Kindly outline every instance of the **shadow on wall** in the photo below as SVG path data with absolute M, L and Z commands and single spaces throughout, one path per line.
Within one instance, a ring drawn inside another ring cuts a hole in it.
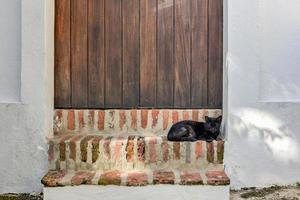
M 287 124 L 273 115 L 267 112 L 256 109 L 250 108 L 244 108 L 235 115 L 230 116 L 230 123 L 232 128 L 238 133 L 240 138 L 243 138 L 255 144 L 262 144 L 260 147 L 263 152 L 265 148 L 270 155 L 271 159 L 282 162 L 283 165 L 288 163 L 292 164 L 299 163 L 299 153 L 300 149 L 298 142 L 295 137 L 294 133 L 288 128 Z
M 292 71 L 288 73 L 290 74 L 282 75 L 282 73 L 278 73 L 282 77 L 278 77 L 279 75 L 275 76 L 270 72 L 262 71 L 261 78 L 262 86 L 260 92 L 260 97 L 263 101 L 270 102 L 300 102 L 300 89 L 299 74 L 298 70 L 296 70 Z

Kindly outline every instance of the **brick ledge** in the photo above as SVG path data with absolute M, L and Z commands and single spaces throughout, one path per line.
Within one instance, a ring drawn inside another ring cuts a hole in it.
M 143 186 L 150 185 L 163 184 L 196 185 L 203 185 L 220 186 L 229 185 L 230 181 L 227 175 L 223 170 L 219 171 L 205 171 L 207 172 L 196 170 L 181 170 L 164 169 L 166 170 L 144 171 L 120 171 L 116 170 L 103 172 L 99 171 L 62 171 L 52 170 L 47 173 L 43 178 L 41 182 L 47 187 L 75 186 L 76 185 L 102 185 L 135 186 Z

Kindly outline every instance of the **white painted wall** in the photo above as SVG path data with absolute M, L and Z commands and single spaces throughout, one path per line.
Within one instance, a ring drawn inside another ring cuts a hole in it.
M 0 12 L 0 17 L 6 20 L 0 19 L 0 41 L 5 40 L 6 36 L 11 41 L 16 36 L 20 35 L 21 39 L 11 43 L 12 47 L 7 48 L 7 41 L 3 47 L 1 42 L 0 48 L 0 73 L 5 72 L 11 73 L 8 78 L 20 83 L 19 89 L 21 94 L 20 103 L 15 103 L 15 96 L 9 94 L 2 91 L 0 86 L 0 93 L 8 97 L 5 103 L 0 103 L 0 189 L 0 193 L 13 192 L 24 192 L 41 191 L 42 187 L 40 180 L 47 170 L 47 153 L 46 136 L 52 133 L 53 101 L 53 64 L 54 60 L 53 55 L 53 29 L 54 13 L 53 0 L 0 0 L 1 5 Z M 8 26 L 6 22 L 12 23 L 13 28 L 3 34 L 2 30 Z M 20 70 L 14 70 L 18 62 L 20 65 Z M 1 73 L 0 85 L 3 84 L 2 75 Z M 12 66 L 8 70 L 7 66 Z M 18 26 L 21 25 L 22 29 Z
M 293 183 L 300 180 L 300 114 L 299 89 L 299 61 L 298 52 L 300 52 L 299 41 L 299 0 L 229 0 L 225 5 L 225 48 L 227 55 L 225 70 L 224 111 L 228 115 L 225 126 L 228 139 L 225 152 L 225 159 L 226 169 L 232 179 L 232 187 L 261 186 Z M 10 8 L 16 8 L 16 16 L 21 12 L 22 20 L 18 22 L 18 17 L 12 17 L 16 23 L 14 28 L 18 28 L 21 23 L 21 44 L 13 43 L 16 50 L 3 53 L 16 58 L 13 64 L 17 68 L 18 47 L 20 47 L 20 75 L 18 70 L 7 70 L 6 65 L 1 65 L 0 70 L 11 73 L 13 77 L 21 76 L 20 83 L 21 103 L 15 103 L 17 91 L 5 95 L 11 103 L 0 103 L 0 177 L 0 193 L 9 192 L 28 192 L 41 190 L 40 180 L 47 168 L 47 147 L 45 137 L 52 133 L 53 91 L 53 0 L 19 0 L 9 1 Z M 279 88 L 272 86 L 274 80 L 281 84 Z M 1 62 L 10 64 L 11 60 L 0 58 Z M 0 21 L 1 32 L 7 25 Z M 11 17 L 12 12 L 1 12 L 1 16 L 5 14 Z M 1 33 L 0 40 L 9 35 Z M 3 5 L 8 5 L 8 1 L 0 0 Z M 18 37 L 18 33 L 13 34 L 9 38 Z M 0 54 L 2 55 L 4 46 L 0 46 Z M 17 9 L 21 1 L 21 10 Z
M 0 0 L 0 4 L 3 6 L 0 6 L 0 102 L 20 102 L 20 93 L 21 59 L 21 0 L 9 0 L 11 1 L 4 0 Z
M 299 15 L 300 5 L 299 1 L 290 0 L 284 1 L 277 0 L 271 3 L 268 1 L 263 1 L 264 13 L 261 20 L 263 32 L 262 41 L 262 55 L 261 78 L 261 98 L 265 101 L 277 102 L 284 101 L 292 102 L 296 101 L 300 102 L 300 57 L 299 51 L 300 49 L 300 17 Z
M 225 151 L 225 159 L 226 169 L 231 178 L 233 188 L 252 186 L 267 186 L 273 184 L 290 184 L 300 180 L 300 86 L 300 27 L 299 0 L 228 0 L 227 20 L 227 47 L 227 69 L 228 83 L 227 88 L 228 96 L 225 100 L 227 107 L 227 124 L 226 128 L 228 140 Z

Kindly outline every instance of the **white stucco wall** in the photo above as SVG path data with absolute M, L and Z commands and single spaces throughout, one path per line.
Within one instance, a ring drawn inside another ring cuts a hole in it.
M 226 45 L 227 55 L 227 69 L 228 83 L 227 88 L 228 96 L 226 100 L 228 118 L 226 127 L 228 140 L 225 151 L 225 159 L 226 169 L 231 178 L 233 188 L 252 186 L 267 186 L 273 184 L 290 184 L 300 180 L 300 103 L 299 99 L 300 89 L 300 65 L 300 59 L 299 55 L 300 49 L 300 16 L 299 12 L 300 0 L 228 0 L 227 21 Z
M 20 102 L 20 93 L 21 59 L 21 0 L 12 0 L 8 1 L 4 0 L 0 0 L 1 5 L 0 8 L 0 71 L 0 102 Z
M 2 6 L 0 10 L 1 21 L 0 22 L 0 32 L 7 26 L 6 22 L 19 24 L 21 28 L 11 29 L 9 33 L 13 37 L 20 34 L 20 44 L 12 43 L 14 51 L 7 51 L 7 46 L 0 44 L 0 54 L 7 56 L 9 59 L 0 57 L 0 72 L 7 71 L 6 67 L 12 63 L 16 64 L 20 63 L 20 70 L 8 69 L 11 74 L 10 81 L 20 82 L 20 102 L 15 102 L 15 99 L 5 99 L 6 103 L 0 103 L 0 189 L 0 193 L 13 192 L 24 192 L 41 191 L 42 187 L 40 183 L 41 178 L 45 173 L 47 169 L 47 153 L 46 136 L 52 133 L 53 99 L 53 38 L 54 4 L 52 0 L 8 0 L 0 0 Z M 0 33 L 0 41 L 4 40 L 7 35 Z M 10 9 L 3 13 L 3 9 Z M 14 31 L 19 31 L 19 33 L 14 33 Z M 12 17 L 12 15 L 21 17 Z
M 224 76 L 225 83 L 224 88 L 224 111 L 227 116 L 226 123 L 227 139 L 225 161 L 226 169 L 232 180 L 232 187 L 236 188 L 248 186 L 265 186 L 273 184 L 289 184 L 300 180 L 300 102 L 299 67 L 300 37 L 299 30 L 300 24 L 298 11 L 300 7 L 300 0 L 229 0 L 225 4 L 225 32 L 224 36 L 226 61 Z M 1 12 L 0 16 L 7 19 L 0 21 L 0 41 L 7 37 L 14 42 L 10 50 L 6 51 L 7 43 L 0 46 L 0 54 L 9 56 L 1 59 L 0 73 L 5 72 L 10 73 L 16 84 L 9 93 L 4 94 L 0 87 L 0 97 L 8 103 L 0 103 L 0 177 L 0 193 L 9 192 L 28 192 L 41 190 L 40 180 L 47 169 L 47 153 L 46 136 L 52 133 L 53 91 L 53 20 L 53 0 L 11 0 L 8 8 L 17 10 L 12 18 L 16 24 L 11 28 L 11 32 L 20 29 L 20 35 L 16 33 L 11 35 L 2 33 L 3 27 L 8 27 L 5 21 L 10 19 L 12 12 Z M 11 65 L 16 67 L 10 71 L 6 67 Z M 7 0 L 0 0 L 3 5 L 7 4 Z M 271 85 L 276 81 L 279 86 Z M 14 41 L 20 36 L 20 41 Z

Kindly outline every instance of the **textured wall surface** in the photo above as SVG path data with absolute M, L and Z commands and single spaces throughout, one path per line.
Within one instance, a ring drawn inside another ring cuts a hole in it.
M 1 5 L 0 10 L 0 59 L 0 102 L 20 102 L 20 87 L 21 65 L 21 1 L 17 0 L 12 0 L 8 1 L 4 0 L 0 0 Z
M 299 29 L 300 23 L 298 10 L 300 2 L 296 0 L 281 1 L 239 0 L 229 0 L 228 4 L 227 17 L 227 63 L 228 87 L 227 108 L 228 118 L 226 123 L 227 137 L 225 152 L 225 159 L 226 169 L 232 181 L 232 187 L 236 188 L 248 186 L 265 186 L 273 184 L 290 184 L 300 180 L 300 122 L 300 104 L 296 99 L 297 95 L 289 96 L 284 96 L 285 89 L 279 88 L 275 90 L 270 87 L 270 80 L 278 81 L 277 77 L 271 77 L 275 72 L 278 77 L 289 78 L 284 72 L 293 69 L 295 74 L 299 74 L 299 66 L 295 69 L 295 63 L 299 63 L 299 59 L 293 55 L 300 51 L 299 40 L 295 40 L 295 34 Z M 261 76 L 261 72 L 267 73 Z M 273 73 L 268 74 L 268 70 Z M 291 77 L 291 81 L 296 80 Z M 287 83 L 283 81 L 283 86 Z M 299 88 L 294 88 L 299 92 Z M 279 49 L 277 44 L 281 45 Z
M 227 139 L 225 151 L 225 159 L 226 169 L 231 179 L 233 188 L 248 186 L 264 186 L 274 184 L 284 184 L 293 183 L 300 180 L 300 122 L 300 104 L 298 100 L 298 81 L 293 81 L 297 92 L 284 96 L 282 87 L 274 97 L 275 89 L 270 90 L 263 84 L 272 79 L 278 78 L 271 76 L 274 71 L 277 75 L 284 74 L 282 81 L 289 77 L 290 73 L 280 73 L 279 69 L 284 68 L 297 74 L 299 73 L 299 68 L 295 68 L 298 59 L 294 56 L 289 57 L 291 52 L 299 52 L 298 38 L 297 33 L 299 25 L 299 15 L 295 13 L 300 4 L 299 0 L 275 0 L 271 1 L 251 0 L 230 0 L 225 7 L 226 18 L 225 29 L 225 40 L 227 55 L 227 61 L 225 73 L 227 85 L 225 92 L 225 110 L 228 116 L 226 122 Z M 47 149 L 45 137 L 52 133 L 53 98 L 53 1 L 22 0 L 22 7 L 21 72 L 21 103 L 0 103 L 0 158 L 1 162 L 0 169 L 1 174 L 0 193 L 9 192 L 28 192 L 41 190 L 40 180 L 47 170 Z M 282 25 L 293 23 L 295 28 L 276 29 L 267 23 Z M 272 44 L 280 44 L 280 48 L 272 47 Z M 271 8 L 277 10 L 278 14 L 269 10 Z M 284 42 L 287 38 L 291 37 L 292 41 Z M 275 36 L 270 37 L 268 35 L 276 32 Z M 270 64 L 273 59 L 280 60 Z M 290 16 L 297 18 L 292 20 Z M 280 23 L 276 22 L 280 17 Z
M 4 5 L 15 3 L 16 5 L 21 4 L 19 9 L 5 13 L 9 14 L 13 12 L 16 16 L 22 14 L 22 18 L 18 23 L 22 24 L 21 39 L 21 46 L 20 50 L 22 59 L 21 66 L 21 76 L 20 80 L 21 86 L 21 103 L 0 103 L 0 158 L 1 162 L 0 167 L 0 174 L 1 178 L 0 185 L 0 193 L 11 192 L 24 192 L 41 191 L 42 187 L 40 181 L 47 170 L 47 153 L 46 136 L 52 134 L 53 102 L 53 18 L 53 1 L 26 0 L 20 1 L 0 1 Z M 8 14 L 5 19 L 11 19 Z M 0 24 L 2 33 L 2 24 Z M 14 81 L 19 81 L 14 78 Z

